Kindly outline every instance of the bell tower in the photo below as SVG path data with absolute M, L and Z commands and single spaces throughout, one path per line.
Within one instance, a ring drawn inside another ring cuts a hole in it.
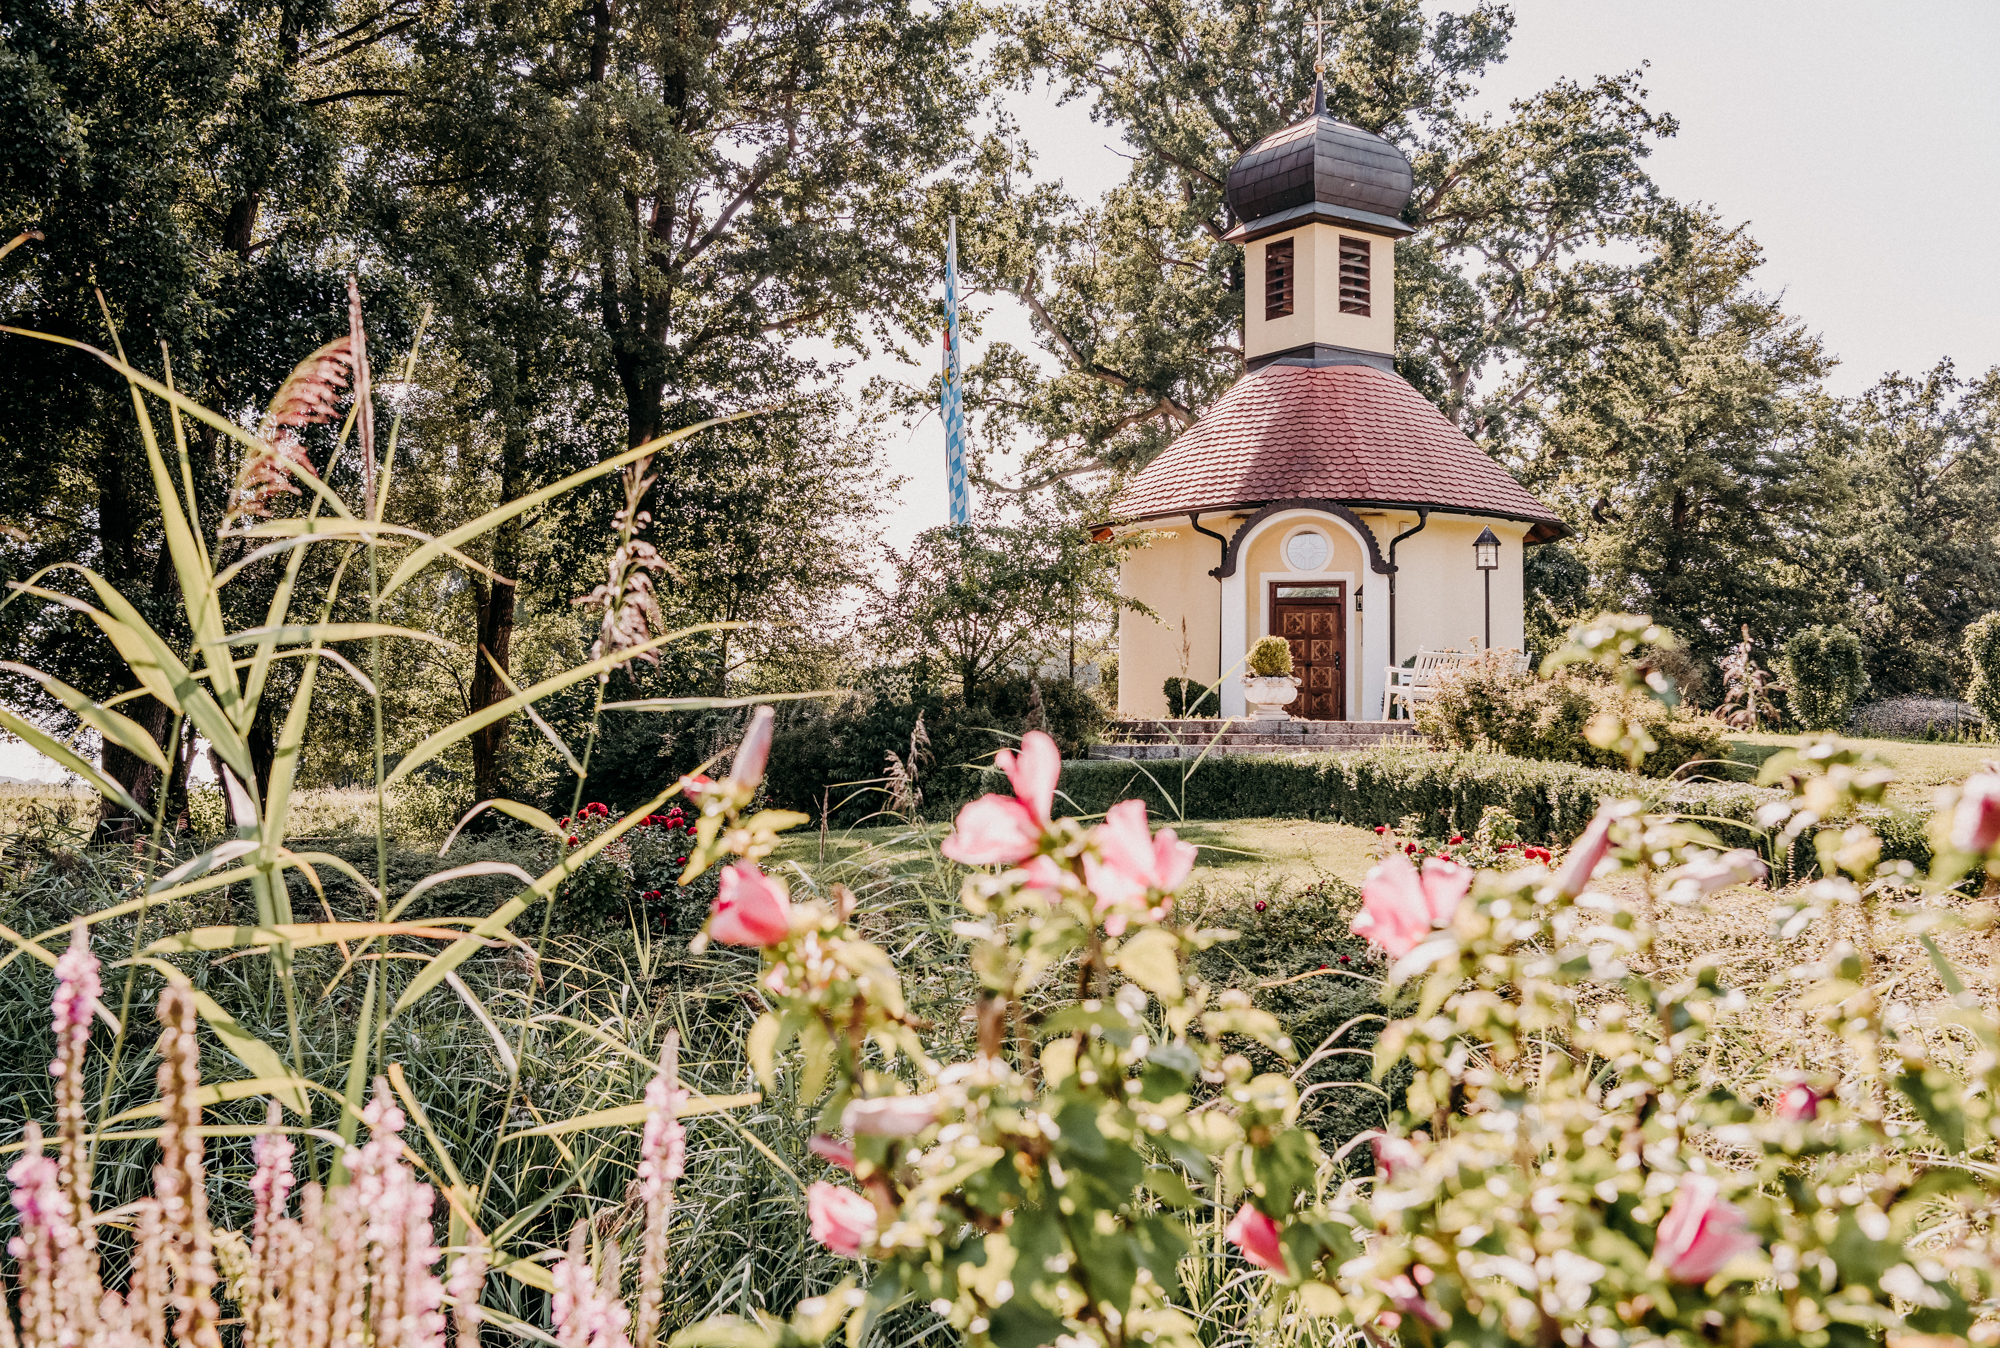
M 1394 242 L 1415 232 L 1400 217 L 1413 188 L 1413 175 L 1404 154 L 1386 139 L 1328 114 L 1323 81 L 1316 83 L 1312 114 L 1262 140 L 1231 169 L 1225 195 L 1239 222 L 1224 238 L 1245 247 L 1245 357 L 1251 370 L 1279 360 L 1306 365 L 1367 364 L 1390 371 L 1395 351 Z

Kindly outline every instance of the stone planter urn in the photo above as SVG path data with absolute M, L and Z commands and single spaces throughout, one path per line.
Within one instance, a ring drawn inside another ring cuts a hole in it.
M 1251 707 L 1250 720 L 1274 719 L 1289 720 L 1293 718 L 1283 708 L 1296 698 L 1301 682 L 1297 677 L 1289 675 L 1261 676 L 1251 675 L 1242 678 L 1246 702 Z

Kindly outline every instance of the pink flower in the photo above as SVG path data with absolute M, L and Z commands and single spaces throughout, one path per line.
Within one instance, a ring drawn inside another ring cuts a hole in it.
M 915 1136 L 937 1120 L 939 1113 L 938 1102 L 933 1095 L 900 1095 L 854 1100 L 847 1105 L 842 1116 L 841 1125 L 857 1136 L 873 1136 L 903 1138 Z
M 1285 1267 L 1279 1227 L 1274 1220 L 1246 1200 L 1226 1227 L 1225 1234 L 1249 1262 L 1267 1270 L 1284 1273 Z
M 1596 868 L 1609 850 L 1610 813 L 1600 811 L 1571 849 L 1557 878 L 1556 891 L 1564 897 L 1574 897 L 1582 893 L 1593 877 Z
M 1145 900 L 1150 891 L 1170 893 L 1180 888 L 1190 874 L 1197 852 L 1192 845 L 1180 842 L 1171 828 L 1149 833 L 1144 802 L 1134 799 L 1115 804 L 1091 835 L 1097 854 L 1084 857 L 1085 881 L 1094 898 L 1096 911 L 1105 917 L 1105 928 L 1113 935 L 1121 935 L 1131 914 L 1148 912 Z
M 1953 848 L 1964 853 L 1985 854 L 2000 844 L 2000 773 L 1984 772 L 1968 778 L 1952 815 L 1949 840 Z
M 1061 765 L 1059 749 L 1051 737 L 1040 731 L 1030 731 L 1022 738 L 1019 754 L 1003 749 L 996 754 L 995 764 L 1008 778 L 1017 799 L 1032 811 L 1038 823 L 1046 824 L 1050 819 Z
M 1711 852 L 1697 853 L 1690 861 L 1668 873 L 1665 878 L 1670 882 L 1665 896 L 1669 902 L 1686 904 L 1737 884 L 1747 884 L 1763 878 L 1769 873 L 1765 864 L 1751 849 L 1743 848 L 1718 854 Z
M 1449 1322 L 1448 1317 L 1424 1299 L 1418 1287 L 1409 1276 L 1399 1274 L 1382 1282 L 1378 1289 L 1399 1308 L 1399 1312 L 1411 1314 L 1437 1328 L 1444 1328 Z M 1424 1268 L 1425 1280 L 1429 1281 L 1428 1270 Z
M 940 850 L 946 858 L 968 865 L 1014 865 L 1028 860 L 1039 851 L 1042 834 L 1050 819 L 1056 783 L 1060 772 L 1060 754 L 1053 740 L 1041 731 L 1032 731 L 1023 737 L 1019 754 L 1003 749 L 996 756 L 996 764 L 1007 776 L 1016 794 L 1012 798 L 990 793 L 965 805 Z
M 1436 859 L 1425 863 L 1421 876 L 1406 858 L 1391 853 L 1370 870 L 1363 884 L 1363 909 L 1351 925 L 1351 931 L 1379 946 L 1393 958 L 1401 958 L 1425 939 L 1436 926 L 1450 924 L 1470 886 L 1473 872 L 1454 862 Z
M 93 1004 L 102 992 L 98 961 L 90 949 L 88 929 L 80 920 L 74 928 L 71 944 L 55 964 L 57 983 L 52 1006 L 55 1030 L 59 1038 L 69 1031 L 88 1028 Z
M 1822 1097 L 1810 1086 L 1800 1083 L 1788 1087 L 1781 1095 L 1774 1111 L 1776 1118 L 1788 1122 L 1804 1122 L 1816 1119 L 1818 1106 Z
M 789 934 L 791 909 L 785 885 L 760 871 L 753 863 L 741 860 L 723 871 L 708 928 L 711 939 L 725 944 L 768 947 L 781 941 Z
M 768 706 L 759 706 L 754 711 L 732 762 L 730 776 L 740 784 L 749 785 L 760 781 L 764 773 L 771 745 L 774 723 L 774 710 Z
M 809 1152 L 834 1165 L 852 1173 L 855 1165 L 854 1149 L 851 1142 L 825 1134 L 814 1134 L 807 1142 Z
M 1058 903 L 1064 893 L 1075 884 L 1072 874 L 1053 858 L 1044 854 L 1037 854 L 1010 878 L 1016 879 L 1024 890 L 1037 892 L 1050 904 Z
M 1370 1139 L 1375 1160 L 1384 1180 L 1392 1184 L 1402 1175 L 1420 1170 L 1423 1164 L 1423 1157 L 1413 1144 L 1406 1139 L 1378 1132 Z
M 988 793 L 962 807 L 952 831 L 939 848 L 947 859 L 971 866 L 1019 864 L 1034 856 L 1039 849 L 1043 830 L 1032 810 L 1017 799 Z
M 1657 1227 L 1654 1257 L 1665 1266 L 1668 1276 L 1679 1283 L 1698 1284 L 1707 1282 L 1737 1256 L 1759 1252 L 1760 1240 L 1747 1229 L 1747 1218 L 1741 1209 L 1721 1198 L 1718 1182 L 1709 1175 L 1689 1174 L 1682 1177 L 1670 1210 Z
M 857 1192 L 822 1181 L 815 1181 L 806 1190 L 810 1228 L 812 1237 L 833 1252 L 848 1257 L 859 1257 L 863 1248 L 874 1242 L 878 1221 L 877 1212 L 869 1200 Z

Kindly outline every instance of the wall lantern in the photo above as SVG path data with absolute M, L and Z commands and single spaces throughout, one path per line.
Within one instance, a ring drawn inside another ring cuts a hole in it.
M 1485 624 L 1484 639 L 1486 649 L 1492 650 L 1491 624 L 1491 579 L 1493 571 L 1498 568 L 1501 541 L 1489 527 L 1485 527 L 1474 541 L 1475 563 L 1484 576 L 1484 616 Z

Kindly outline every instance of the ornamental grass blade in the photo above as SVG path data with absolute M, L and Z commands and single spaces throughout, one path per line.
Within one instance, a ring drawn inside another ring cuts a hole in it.
M 151 968 L 190 995 L 202 1020 L 207 1023 L 225 1049 L 255 1077 L 267 1080 L 287 1078 L 293 1075 L 276 1051 L 245 1029 L 206 992 L 195 986 L 185 973 L 165 961 L 141 956 L 135 962 Z M 302 1089 L 267 1091 L 301 1118 L 311 1119 L 311 1105 Z
M 589 678 L 605 673 L 634 659 L 636 655 L 690 635 L 720 629 L 724 624 L 709 623 L 685 628 L 603 656 L 573 668 L 459 720 L 425 738 L 409 752 L 383 780 L 384 791 L 446 749 L 489 724 L 511 714 L 528 704 Z
M 150 821 L 153 815 L 139 804 L 124 787 L 103 773 L 93 764 L 79 756 L 66 744 L 27 720 L 0 706 L 0 727 L 12 732 L 31 746 L 83 780 L 93 789 Z
M 531 906 L 532 897 L 517 897 L 501 905 L 452 946 L 429 960 L 387 1014 L 392 1018 L 412 1006 L 481 947 L 485 939 L 502 931 Z M 680 791 L 678 782 L 616 822 L 611 827 L 561 858 L 556 865 L 531 883 L 530 896 L 548 899 L 562 882 Z
M 382 587 L 381 598 L 386 599 L 443 552 L 478 537 L 511 518 L 555 498 L 575 488 L 657 453 L 661 448 L 713 427 L 776 411 L 772 408 L 761 408 L 709 419 L 654 439 L 505 504 L 419 548 L 399 565 Z
M 100 734 L 106 742 L 118 745 L 163 773 L 169 766 L 161 747 L 143 727 L 120 714 L 99 706 L 84 694 L 50 675 L 16 662 L 0 660 L 0 669 L 21 675 L 41 683 L 73 714 Z
M 506 1134 L 500 1140 L 502 1144 L 528 1137 L 565 1135 L 599 1128 L 630 1127 L 645 1124 L 649 1108 L 643 1100 L 635 1103 L 597 1110 L 577 1117 Z M 708 1096 L 692 1092 L 675 1110 L 676 1116 L 681 1118 L 742 1108 L 759 1103 L 763 1097 L 759 1091 L 722 1096 Z
M 438 855 L 442 857 L 447 854 L 453 841 L 472 819 L 490 808 L 526 824 L 560 841 L 568 838 L 567 830 L 560 828 L 554 819 L 536 808 L 515 801 L 496 798 L 478 803 L 459 820 L 440 848 Z
M 438 872 L 422 878 L 410 887 L 390 910 L 388 916 L 391 922 L 417 897 L 429 888 L 455 880 L 486 875 L 507 875 L 515 877 L 532 886 L 535 878 L 515 863 L 490 860 L 470 863 Z

